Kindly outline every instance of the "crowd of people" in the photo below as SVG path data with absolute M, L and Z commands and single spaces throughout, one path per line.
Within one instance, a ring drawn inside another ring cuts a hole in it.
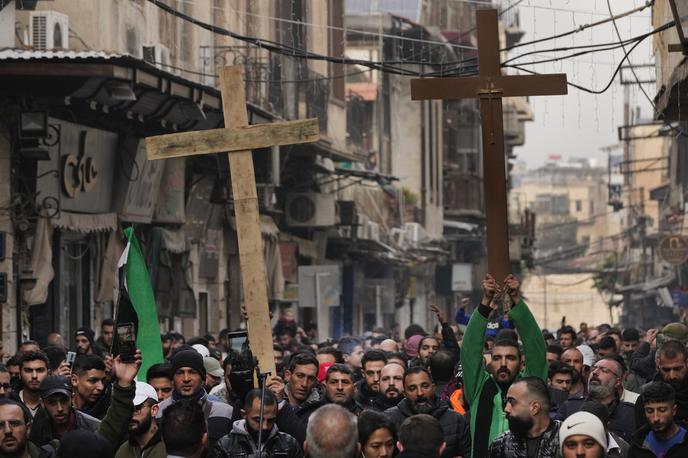
M 161 336 L 165 362 L 151 366 L 141 375 L 141 353 L 129 362 L 111 353 L 115 323 L 103 320 L 97 340 L 94 331 L 81 327 L 68 343 L 58 333 L 49 334 L 42 349 L 36 341 L 23 341 L 16 354 L 0 365 L 0 457 L 273 457 L 354 458 L 410 457 L 589 458 L 614 457 L 688 457 L 688 437 L 684 423 L 688 418 L 688 326 L 672 322 L 659 329 L 621 329 L 605 324 L 594 327 L 581 323 L 577 330 L 565 324 L 553 333 L 539 327 L 521 293 L 519 280 L 510 274 L 500 285 L 489 275 L 485 276 L 481 303 L 472 309 L 468 300 L 462 301 L 452 323 L 433 305 L 439 325 L 431 332 L 411 324 L 398 339 L 379 328 L 360 336 L 319 343 L 312 333 L 303 332 L 290 313 L 281 313 L 273 330 L 276 373 L 260 377 L 262 383 L 254 386 L 252 360 L 246 357 L 247 346 L 233 347 L 230 331 L 188 339 L 173 331 Z M 66 357 L 70 347 L 78 354 L 73 362 Z

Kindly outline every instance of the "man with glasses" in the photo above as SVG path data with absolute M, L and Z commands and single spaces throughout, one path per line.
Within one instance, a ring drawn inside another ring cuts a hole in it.
M 22 404 L 13 400 L 5 398 L 0 398 L 0 456 L 8 456 L 20 458 L 28 458 L 38 457 L 41 452 L 39 448 L 28 440 L 29 433 L 31 429 L 32 416 L 29 410 Z
M 122 444 L 116 454 L 114 458 L 132 458 L 136 457 L 157 458 L 163 458 L 167 456 L 166 450 L 156 418 L 159 408 L 158 403 L 159 399 L 155 388 L 146 383 L 137 381 L 135 396 L 133 400 L 134 411 L 128 426 L 129 440 Z
M 634 405 L 620 399 L 622 384 L 626 368 L 622 358 L 617 355 L 603 358 L 593 365 L 588 380 L 588 397 L 582 398 L 570 399 L 560 406 L 555 419 L 564 420 L 574 413 L 579 411 L 584 401 L 589 400 L 597 401 L 608 408 L 610 414 L 609 430 L 619 435 L 625 440 L 630 441 L 635 428 L 635 410 Z

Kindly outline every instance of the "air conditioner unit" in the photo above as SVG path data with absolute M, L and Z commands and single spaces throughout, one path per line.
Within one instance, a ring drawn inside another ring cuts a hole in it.
M 29 33 L 30 37 L 30 45 L 35 49 L 40 50 L 67 49 L 69 46 L 69 20 L 67 15 L 54 11 L 35 11 L 30 13 Z
M 287 225 L 291 227 L 321 227 L 334 226 L 336 223 L 335 200 L 334 194 L 311 193 L 293 193 L 286 196 L 285 210 Z
M 159 43 L 155 44 L 142 46 L 143 60 L 160 68 L 167 71 L 173 71 L 170 67 L 170 50 L 164 45 Z
M 365 227 L 365 231 L 366 239 L 376 241 L 380 241 L 380 235 L 379 224 L 371 221 L 368 221 Z
M 403 225 L 404 233 L 404 239 L 405 243 L 411 246 L 417 246 L 419 242 L 423 241 L 426 237 L 425 231 L 422 225 L 418 223 L 406 223 Z

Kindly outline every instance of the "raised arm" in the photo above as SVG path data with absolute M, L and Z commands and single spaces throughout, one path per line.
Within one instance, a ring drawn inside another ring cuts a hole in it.
M 504 281 L 504 285 L 514 305 L 509 313 L 510 318 L 514 323 L 517 331 L 523 343 L 525 358 L 525 374 L 528 376 L 536 376 L 546 380 L 547 376 L 546 345 L 543 335 L 539 326 L 527 305 L 523 300 L 520 293 L 520 281 L 514 276 L 510 274 Z
M 483 289 L 483 297 L 477 310 L 472 313 L 471 318 L 464 333 L 462 355 L 462 363 L 464 386 L 464 395 L 469 402 L 474 402 L 484 378 L 489 376 L 483 367 L 483 352 L 485 336 L 485 332 L 489 316 L 493 306 L 493 297 L 498 290 L 498 286 L 493 277 L 487 273 L 482 283 Z

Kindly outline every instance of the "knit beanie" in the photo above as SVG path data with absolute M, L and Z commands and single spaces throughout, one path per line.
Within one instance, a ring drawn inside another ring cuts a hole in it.
M 171 358 L 172 371 L 173 375 L 179 368 L 188 367 L 194 369 L 200 374 L 204 381 L 206 377 L 206 371 L 204 365 L 203 358 L 196 350 L 185 350 L 177 353 Z
M 597 442 L 606 452 L 607 446 L 607 435 L 601 421 L 598 417 L 591 413 L 583 411 L 579 411 L 569 416 L 561 425 L 559 431 L 559 438 L 562 455 L 566 439 L 572 436 L 579 435 L 583 435 L 588 436 Z

